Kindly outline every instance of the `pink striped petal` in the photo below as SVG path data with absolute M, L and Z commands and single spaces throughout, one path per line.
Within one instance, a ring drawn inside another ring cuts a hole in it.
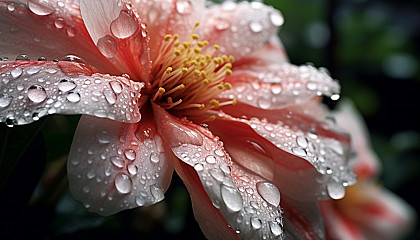
M 17 61 L 15 62 L 1 62 L 0 68 L 3 78 L 0 87 L 0 122 L 6 122 L 9 126 L 27 124 L 37 120 L 43 116 L 56 113 L 67 114 L 86 114 L 104 118 L 108 118 L 123 122 L 138 122 L 141 118 L 137 103 L 140 97 L 140 91 L 144 84 L 131 81 L 125 77 L 112 76 L 93 72 L 92 68 L 82 63 L 62 61 L 57 62 L 38 61 L 40 62 Z
M 43 57 L 49 60 L 60 59 L 70 53 L 78 56 L 84 59 L 91 65 L 101 70 L 110 73 L 117 73 L 117 69 L 105 58 L 101 54 L 92 42 L 81 17 L 77 1 L 69 0 L 65 1 L 53 0 L 48 1 L 32 0 L 10 0 L 8 1 L 0 1 L 0 58 L 7 58 L 12 61 L 19 55 L 24 54 L 33 60 Z
M 150 82 L 150 60 L 147 31 L 144 22 L 142 22 L 135 11 L 133 11 L 132 7 L 127 1 L 113 0 L 94 1 L 80 0 L 80 11 L 87 29 L 93 41 L 101 53 L 118 68 L 121 73 L 129 74 L 131 78 L 137 81 Z
M 146 205 L 150 205 L 163 200 L 165 192 L 169 185 L 173 170 L 171 162 L 166 159 L 161 137 L 155 130 L 154 124 L 151 119 L 145 118 L 141 122 L 134 124 L 120 123 L 106 119 L 101 119 L 90 116 L 82 116 L 77 129 L 69 156 L 68 165 L 68 170 L 70 189 L 76 200 L 81 201 L 88 210 L 103 215 L 110 215 L 122 210 Z M 145 136 L 145 130 L 149 131 L 149 135 Z

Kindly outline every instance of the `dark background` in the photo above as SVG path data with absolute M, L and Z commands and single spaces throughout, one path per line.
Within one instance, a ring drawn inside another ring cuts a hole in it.
M 313 63 L 317 67 L 326 67 L 342 86 L 341 98 L 350 98 L 363 116 L 369 128 L 374 149 L 381 159 L 383 167 L 379 180 L 384 186 L 398 195 L 420 212 L 420 198 L 418 193 L 420 182 L 420 116 L 419 112 L 420 80 L 420 2 L 411 0 L 400 1 L 382 0 L 268 0 L 264 2 L 281 10 L 286 20 L 280 34 L 292 63 L 297 64 Z M 105 239 L 129 237 L 135 239 L 173 238 L 178 239 L 200 239 L 204 238 L 193 217 L 188 195 L 181 181 L 175 176 L 163 202 L 156 205 L 123 212 L 106 218 L 86 212 L 81 204 L 73 200 L 68 191 L 65 169 L 66 159 L 79 116 L 50 116 L 27 126 L 11 128 L 0 125 L 1 160 L 0 165 L 0 216 L 1 220 L 0 239 L 88 239 L 95 237 Z M 417 222 L 414 229 L 405 239 L 420 239 L 420 229 Z M 336 102 L 326 102 L 333 108 Z

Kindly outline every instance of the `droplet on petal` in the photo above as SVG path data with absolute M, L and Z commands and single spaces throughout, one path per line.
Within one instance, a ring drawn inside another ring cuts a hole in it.
M 125 150 L 124 154 L 127 159 L 132 161 L 135 160 L 136 156 L 136 152 L 135 151 L 131 149 L 126 149 L 128 150 Z
M 107 35 L 98 40 L 97 44 L 96 44 L 99 50 L 105 57 L 109 58 L 113 58 L 115 55 L 117 51 L 117 46 L 116 42 L 111 36 Z
M 327 190 L 329 195 L 332 199 L 340 199 L 344 197 L 345 193 L 345 189 L 342 183 L 333 180 L 329 182 L 328 182 L 327 186 Z
M 273 12 L 271 13 L 270 13 L 269 17 L 271 22 L 274 26 L 279 27 L 283 25 L 284 23 L 284 19 L 282 15 L 278 12 Z
M 120 38 L 127 38 L 131 36 L 135 33 L 139 26 L 135 18 L 132 17 L 129 13 L 125 11 L 121 11 L 119 16 L 115 20 L 111 22 L 110 28 L 111 32 L 115 37 Z
M 19 77 L 23 72 L 24 71 L 20 68 L 16 68 L 11 71 L 11 76 L 15 79 Z
M 269 223 L 270 229 L 273 235 L 277 237 L 278 236 L 279 236 L 283 233 L 283 229 L 282 228 L 279 224 L 279 223 L 271 221 Z
M 177 12 L 183 15 L 191 14 L 193 10 L 193 6 L 191 1 L 189 0 L 178 0 L 176 4 L 176 8 Z
M 102 144 L 107 144 L 111 142 L 112 138 L 110 134 L 106 131 L 105 130 L 103 131 L 99 131 L 96 133 L 96 137 L 99 143 Z
M 75 83 L 73 80 L 62 79 L 58 84 L 58 89 L 63 92 L 71 91 L 71 90 L 75 89 L 77 85 Z
M 222 185 L 221 188 L 221 195 L 223 200 L 226 205 L 227 208 L 232 212 L 237 212 L 241 210 L 243 206 L 243 200 L 240 194 L 237 189 L 231 187 L 225 186 L 227 185 Z
M 262 223 L 260 219 L 255 217 L 253 217 L 249 220 L 251 221 L 251 226 L 256 230 L 260 229 L 262 225 Z
M 68 93 L 66 97 L 67 100 L 73 103 L 76 103 L 80 101 L 81 99 L 81 97 L 79 93 L 72 91 Z
M 31 11 L 35 14 L 41 16 L 45 16 L 53 13 L 55 10 L 54 8 L 48 5 L 47 6 L 47 1 L 43 0 L 29 0 L 28 2 L 28 6 Z
M 115 157 L 111 157 L 110 160 L 114 166 L 116 166 L 118 168 L 123 168 L 124 166 L 124 160 L 121 158 L 117 156 L 113 156 Z
M 155 186 L 151 186 L 150 188 L 152 195 L 155 199 L 158 202 L 164 199 L 164 195 L 163 191 L 159 188 Z
M 10 104 L 13 99 L 13 97 L 9 95 L 5 94 L 2 94 L 0 97 L 0 108 L 4 108 L 10 105 Z
M 122 194 L 126 194 L 132 191 L 132 181 L 130 177 L 128 175 L 124 174 L 120 174 L 116 176 L 114 183 L 117 190 Z
M 257 183 L 257 190 L 260 196 L 266 201 L 270 204 L 277 207 L 280 203 L 280 193 L 277 187 L 273 184 L 269 182 L 261 182 Z
M 46 91 L 42 86 L 36 85 L 31 85 L 33 86 L 29 87 L 27 95 L 30 100 L 35 103 L 40 103 L 44 101 L 47 97 Z
M 151 152 L 150 157 L 151 162 L 156 163 L 158 163 L 160 159 L 159 156 L 159 154 L 157 153 L 152 153 Z

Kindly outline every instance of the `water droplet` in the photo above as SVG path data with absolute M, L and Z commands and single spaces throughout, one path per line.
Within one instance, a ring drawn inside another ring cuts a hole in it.
M 55 10 L 53 7 L 49 6 L 45 0 L 29 0 L 28 2 L 28 6 L 29 8 L 34 14 L 42 16 L 45 16 L 53 13 Z
M 128 171 L 132 176 L 137 174 L 138 170 L 138 167 L 136 165 L 132 164 L 128 165 L 127 168 Z
M 131 36 L 135 33 L 139 26 L 136 19 L 127 12 L 125 11 L 121 11 L 119 16 L 114 20 L 111 22 L 110 27 L 111 32 L 115 37 L 120 38 L 126 38 Z
M 8 127 L 12 127 L 16 125 L 17 123 L 16 119 L 13 117 L 8 117 L 5 121 L 6 126 Z
M 86 61 L 82 58 L 74 55 L 67 55 L 63 57 L 59 60 L 61 61 L 65 61 L 79 63 L 85 64 L 87 65 Z
M 259 107 L 263 109 L 268 109 L 271 105 L 271 99 L 263 98 L 265 97 L 260 97 L 257 102 Z
M 151 152 L 150 157 L 151 162 L 156 163 L 158 163 L 160 159 L 159 156 L 159 154 L 157 153 L 152 153 Z
M 207 163 L 213 164 L 216 163 L 216 157 L 212 155 L 208 155 L 205 159 Z
M 195 165 L 194 168 L 196 171 L 200 171 L 204 170 L 204 166 L 201 164 L 199 163 Z
M 251 31 L 255 33 L 259 33 L 262 32 L 263 28 L 263 26 L 260 21 L 258 21 L 254 20 L 256 21 L 252 21 L 249 23 L 249 27 Z
M 178 0 L 176 4 L 176 8 L 177 12 L 183 15 L 191 14 L 191 13 L 193 10 L 193 5 L 191 1 L 189 0 Z
M 8 107 L 13 99 L 13 97 L 9 95 L 5 94 L 1 94 L 3 95 L 0 95 L 0 108 L 3 108 Z
M 94 116 L 98 117 L 103 118 L 107 117 L 107 112 L 105 110 L 99 109 L 100 110 L 96 110 L 93 112 Z
M 58 84 L 58 89 L 63 92 L 65 92 L 75 89 L 77 85 L 75 83 L 73 80 L 62 79 Z
M 128 175 L 124 174 L 120 174 L 116 176 L 114 183 L 117 190 L 122 194 L 126 194 L 132 191 L 132 181 L 130 177 Z
M 296 140 L 297 144 L 301 147 L 303 148 L 307 148 L 308 144 L 308 141 L 305 136 L 298 136 Z
M 345 193 L 345 189 L 342 183 L 332 180 L 327 184 L 327 189 L 329 196 L 333 199 L 340 199 L 344 197 Z
M 107 89 L 103 91 L 104 96 L 108 103 L 112 105 L 116 103 L 117 101 L 117 95 L 111 90 Z
M 123 168 L 125 164 L 123 159 L 117 156 L 114 156 L 110 158 L 110 160 L 114 166 L 116 166 L 118 168 Z
M 55 27 L 59 29 L 63 28 L 65 24 L 64 20 L 61 18 L 59 18 L 55 20 L 54 23 Z
M 136 157 L 136 152 L 134 150 L 130 149 L 126 149 L 124 153 L 125 157 L 129 160 L 134 161 Z
M 226 1 L 221 5 L 221 9 L 224 11 L 231 12 L 229 11 L 234 11 L 236 9 L 237 5 L 235 2 L 231 1 Z
M 11 76 L 15 79 L 19 77 L 23 72 L 24 71 L 20 68 L 16 68 L 11 71 Z
M 135 199 L 137 205 L 140 206 L 144 206 L 146 202 L 145 203 L 145 199 L 141 196 L 137 196 Z
M 260 229 L 262 225 L 262 223 L 260 219 L 255 217 L 253 217 L 250 219 L 251 225 L 255 230 L 256 230 Z
M 303 157 L 305 157 L 307 154 L 306 150 L 301 147 L 294 147 L 293 149 L 292 147 L 292 152 L 298 156 Z
M 81 99 L 81 97 L 79 93 L 77 92 L 71 91 L 67 94 L 66 99 L 69 101 L 75 103 L 79 102 Z
M 40 103 L 44 101 L 47 97 L 46 91 L 42 86 L 36 85 L 31 85 L 33 86 L 29 87 L 27 94 L 29 99 L 33 102 L 36 103 Z
M 280 14 L 282 13 L 280 13 L 276 11 L 277 12 L 274 12 L 270 13 L 269 17 L 271 22 L 274 26 L 279 27 L 283 25 L 284 23 L 284 17 Z
M 237 189 L 231 187 L 225 186 L 227 185 L 222 185 L 221 188 L 221 194 L 222 198 L 228 209 L 229 210 L 232 212 L 237 212 L 241 210 L 243 206 L 243 200 L 240 194 Z
M 280 193 L 277 187 L 273 184 L 269 182 L 258 182 L 256 186 L 259 194 L 262 198 L 270 204 L 277 207 L 280 203 Z
M 29 68 L 26 72 L 28 73 L 26 74 L 32 75 L 38 73 L 40 71 L 40 67 L 39 66 L 34 66 L 36 67 Z
M 112 137 L 111 136 L 107 131 L 103 130 L 104 131 L 99 131 L 96 133 L 96 137 L 99 143 L 102 144 L 107 144 L 111 142 L 112 141 Z
M 13 4 L 9 4 L 7 7 L 10 12 L 14 11 L 15 10 L 15 6 Z
M 211 176 L 216 180 L 220 182 L 223 182 L 225 177 L 225 176 L 222 171 L 221 171 L 217 169 L 212 169 L 209 171 Z
M 270 90 L 271 90 L 272 94 L 277 95 L 281 93 L 282 89 L 283 88 L 279 85 L 273 84 Z
M 97 44 L 96 44 L 99 50 L 105 57 L 109 58 L 113 58 L 115 55 L 117 51 L 117 47 L 116 42 L 113 37 L 109 36 L 111 35 L 106 35 L 98 40 Z
M 156 202 L 162 201 L 164 199 L 164 195 L 163 191 L 159 188 L 155 186 L 151 186 L 150 188 L 152 196 L 155 198 Z
M 29 61 L 30 60 L 28 56 L 24 54 L 20 54 L 22 55 L 18 55 L 15 59 L 15 60 L 20 61 Z
M 113 91 L 117 94 L 121 93 L 123 88 L 122 84 L 120 82 L 116 81 L 112 81 L 109 83 Z
M 225 18 L 225 17 L 220 16 L 214 19 L 214 27 L 215 29 L 220 31 L 228 29 L 231 25 L 230 20 Z
M 283 229 L 281 227 L 277 222 L 271 221 L 269 223 L 270 229 L 274 236 L 279 236 L 283 233 Z

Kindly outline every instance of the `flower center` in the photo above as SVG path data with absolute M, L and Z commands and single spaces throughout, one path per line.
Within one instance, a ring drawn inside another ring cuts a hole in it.
M 199 23 L 196 23 L 192 32 L 186 41 L 180 42 L 177 34 L 173 35 L 166 35 L 163 40 L 157 56 L 152 67 L 152 76 L 153 74 L 151 100 L 163 107 L 178 115 L 187 116 L 201 115 L 221 106 L 236 103 L 235 99 L 224 102 L 220 102 L 214 97 L 223 91 L 231 89 L 231 84 L 223 81 L 226 77 L 232 74 L 232 67 L 233 57 L 224 55 L 220 57 L 213 57 L 220 47 L 218 45 L 214 45 L 211 50 L 204 53 L 203 49 L 209 49 L 207 41 L 199 41 L 200 36 L 194 32 Z M 209 113 L 210 119 L 215 117 Z

